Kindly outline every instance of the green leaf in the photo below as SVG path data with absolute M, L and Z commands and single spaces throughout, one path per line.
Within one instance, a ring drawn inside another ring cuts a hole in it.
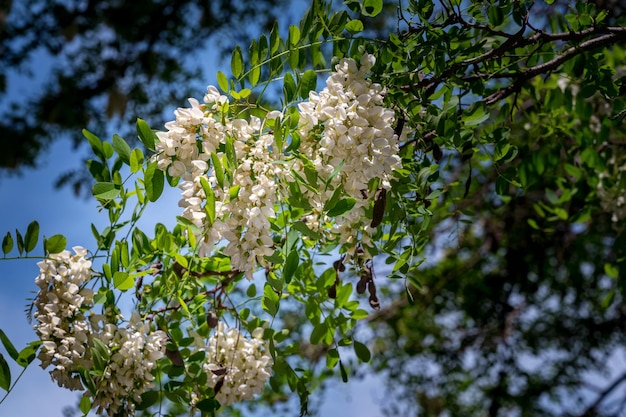
M 13 250 L 14 243 L 13 239 L 9 231 L 7 233 L 3 239 L 2 244 L 2 246 L 3 254 L 6 255 L 11 252 L 12 248 Z
M 101 159 L 106 159 L 104 155 L 104 151 L 102 142 L 97 136 L 85 129 L 83 129 L 82 132 L 85 137 L 88 141 L 95 155 Z
M 486 111 L 484 102 L 479 101 L 473 104 L 463 113 L 462 118 L 463 121 L 467 127 L 471 127 L 480 125 L 483 122 L 489 119 L 490 115 Z
M 328 369 L 332 369 L 336 366 L 339 361 L 339 356 L 338 352 L 336 348 L 333 348 L 328 351 L 326 355 L 326 366 Z
M 217 79 L 218 85 L 224 92 L 228 92 L 229 88 L 228 80 L 226 75 L 222 71 L 218 71 L 217 74 Z
M 356 356 L 363 362 L 369 362 L 371 358 L 371 354 L 369 350 L 366 345 L 355 340 L 353 345 Z
M 330 199 L 326 202 L 323 208 L 324 212 L 336 206 L 341 196 L 343 190 L 343 186 L 340 184 L 333 192 Z
M 0 340 L 9 355 L 13 360 L 17 360 L 18 356 L 18 352 L 8 338 L 4 332 L 0 329 Z
M 364 27 L 362 21 L 357 19 L 352 19 L 354 20 L 351 20 L 346 24 L 345 29 L 352 34 L 355 34 L 363 31 Z
M 229 196 L 230 200 L 233 200 L 237 198 L 241 187 L 240 185 L 234 185 L 229 188 Z
M 339 361 L 341 377 L 343 382 L 346 383 L 348 382 L 348 375 L 346 370 L 341 360 Z
M 284 76 L 284 83 L 283 90 L 286 103 L 291 103 L 295 99 L 297 88 L 295 80 L 291 73 L 287 72 Z
M 251 86 L 253 87 L 257 85 L 259 81 L 261 73 L 261 69 L 259 65 L 254 65 L 250 70 L 248 74 L 248 79 L 250 83 Z
M 231 168 L 235 168 L 237 165 L 236 152 L 234 146 L 234 140 L 232 137 L 228 136 L 226 138 L 225 144 L 226 158 L 227 162 Z
M 205 177 L 200 177 L 201 185 L 205 193 L 206 197 L 205 210 L 207 214 L 210 223 L 213 224 L 215 221 L 215 214 L 216 216 L 215 207 L 215 195 L 212 188 L 208 182 Z
M 243 72 L 244 66 L 243 58 L 241 49 L 238 45 L 233 51 L 231 59 L 231 67 L 232 73 L 235 78 L 239 78 Z
M 141 402 L 134 407 L 138 410 L 144 410 L 150 407 L 155 404 L 158 400 L 160 394 L 156 391 L 146 391 L 141 394 Z
M 97 182 L 92 188 L 92 193 L 94 197 L 100 200 L 111 200 L 115 198 L 120 194 L 121 188 L 120 186 L 110 182 Z
M 288 283 L 290 282 L 298 266 L 299 262 L 299 256 L 298 252 L 294 249 L 288 254 L 284 267 L 282 276 L 285 282 Z
M 364 0 L 362 4 L 362 15 L 373 17 L 377 15 L 381 12 L 383 8 L 383 4 L 382 0 Z
M 246 292 L 247 297 L 252 298 L 256 296 L 256 287 L 254 284 L 250 284 Z
M 11 376 L 10 369 L 7 362 L 2 354 L 0 354 L 0 387 L 6 391 L 8 391 L 10 387 L 11 383 Z
M 146 195 L 151 202 L 157 201 L 163 191 L 164 187 L 164 176 L 162 171 L 158 169 L 156 162 L 152 162 L 154 163 L 149 164 L 145 172 L 145 177 L 144 182 L 146 191 Z
M 121 160 L 128 165 L 130 165 L 130 159 L 131 149 L 127 142 L 120 136 L 114 133 L 112 140 L 114 149 L 118 154 Z
M 120 271 L 116 271 L 113 276 L 113 281 L 115 288 L 124 291 L 134 287 L 135 281 L 133 277 L 126 272 Z
M 18 357 L 16 361 L 19 365 L 25 368 L 35 359 L 38 348 L 42 343 L 40 340 L 33 342 L 29 343 L 25 348 L 20 351 Z
M 322 322 L 314 327 L 311 333 L 310 338 L 310 343 L 314 345 L 316 345 L 320 343 L 326 336 L 328 332 L 328 325 L 326 322 Z
M 47 238 L 44 246 L 44 250 L 48 253 L 57 253 L 62 252 L 67 244 L 67 239 L 62 235 L 54 235 Z
M 224 170 L 221 162 L 218 156 L 214 151 L 212 154 L 211 152 L 211 158 L 214 170 L 215 175 L 219 186 L 223 188 L 224 186 Z
M 618 278 L 619 273 L 619 269 L 615 266 L 609 263 L 605 263 L 604 266 L 604 271 L 606 275 L 612 278 Z
M 130 169 L 131 173 L 135 173 L 139 171 L 140 170 L 144 160 L 144 155 L 140 148 L 134 148 L 130 155 L 129 165 L 130 163 Z
M 290 25 L 288 31 L 288 43 L 290 47 L 296 46 L 300 39 L 300 31 L 298 26 L 292 25 Z
M 210 415 L 213 415 L 215 411 L 219 409 L 220 407 L 220 403 L 216 400 L 213 398 L 207 398 L 200 401 L 196 404 L 196 407 L 203 412 L 208 413 L 210 413 Z
M 91 409 L 91 402 L 90 398 L 86 395 L 83 395 L 80 400 L 79 407 L 80 411 L 85 415 L 87 415 Z
M 136 124 L 137 131 L 139 138 L 144 145 L 148 150 L 155 151 L 155 142 L 159 139 L 157 139 L 156 135 L 149 126 L 143 119 L 138 118 Z
M 330 217 L 334 217 L 339 216 L 351 210 L 354 206 L 357 200 L 349 197 L 344 199 L 339 200 L 326 214 Z
M 17 244 L 17 245 L 18 252 L 21 256 L 24 250 L 24 240 L 20 232 L 16 229 L 15 231 Z
M 37 221 L 33 221 L 28 225 L 26 233 L 24 237 L 24 241 L 25 249 L 26 253 L 30 252 L 36 247 L 38 240 L 40 228 Z
M 278 51 L 280 44 L 280 39 L 278 23 L 275 21 L 273 26 L 270 32 L 270 52 L 272 56 Z M 263 50 L 263 42 L 264 38 L 262 37 L 260 40 L 261 50 Z
M 302 75 L 301 79 L 300 92 L 300 97 L 303 99 L 308 99 L 310 91 L 315 91 L 317 82 L 317 73 L 312 70 L 308 70 Z
M 313 240 L 320 240 L 322 236 L 318 233 L 310 229 L 304 222 L 300 221 L 293 223 L 292 225 L 292 229 L 294 229 Z
M 268 312 L 271 316 L 275 316 L 277 314 L 279 307 L 279 297 L 270 284 L 266 283 L 264 287 L 264 295 L 262 301 L 262 306 L 264 310 Z

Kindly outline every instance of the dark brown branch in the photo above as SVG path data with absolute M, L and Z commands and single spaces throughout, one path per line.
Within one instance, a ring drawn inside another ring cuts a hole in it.
M 553 71 L 569 60 L 576 56 L 593 49 L 612 44 L 622 38 L 626 39 L 626 31 L 621 31 L 623 32 L 604 35 L 584 42 L 579 45 L 570 48 L 557 57 L 545 63 L 539 64 L 524 71 L 513 73 L 499 74 L 497 78 L 515 78 L 514 82 L 508 86 L 496 91 L 483 99 L 486 105 L 492 105 L 514 93 L 520 91 L 524 84 L 535 76 Z M 497 76 L 484 74 L 484 79 L 490 78 L 494 78 Z M 470 77 L 463 79 L 469 81 Z
M 520 90 L 527 81 L 537 75 L 554 70 L 573 57 L 589 50 L 614 43 L 619 40 L 626 39 L 626 27 L 595 27 L 582 30 L 578 32 L 567 32 L 551 34 L 543 31 L 537 31 L 531 36 L 527 37 L 523 35 L 527 25 L 523 25 L 519 31 L 508 36 L 498 35 L 508 38 L 501 45 L 480 55 L 452 65 L 438 76 L 422 79 L 418 82 L 411 85 L 399 86 L 400 89 L 407 92 L 417 88 L 425 89 L 428 96 L 444 81 L 465 68 L 485 61 L 503 56 L 507 51 L 537 43 L 541 43 L 561 41 L 578 41 L 596 35 L 603 35 L 596 38 L 585 41 L 566 50 L 560 55 L 552 60 L 535 66 L 523 71 L 493 74 L 479 73 L 460 79 L 465 81 L 485 80 L 499 78 L 517 78 L 514 83 L 495 92 L 483 99 L 486 104 L 492 104 Z M 467 27 L 472 28 L 476 26 L 461 19 L 456 20 Z

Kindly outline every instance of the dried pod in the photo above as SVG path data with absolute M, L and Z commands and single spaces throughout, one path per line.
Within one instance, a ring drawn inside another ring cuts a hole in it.
M 172 266 L 172 269 L 178 278 L 182 278 L 183 276 L 187 271 L 187 269 L 177 262 L 174 262 Z
M 336 271 L 340 272 L 344 272 L 346 268 L 342 261 L 344 259 L 339 259 L 335 261 L 334 260 L 333 266 Z
M 216 369 L 211 369 L 211 371 L 214 375 L 219 376 L 225 375 L 227 371 L 227 368 L 223 366 L 220 367 Z
M 400 137 L 403 129 L 404 128 L 405 120 L 405 119 L 401 117 L 397 120 L 397 124 L 395 128 L 394 129 L 394 134 L 395 134 L 399 137 Z
M 174 350 L 166 349 L 165 353 L 168 358 L 172 363 L 173 365 L 178 366 L 184 366 L 184 362 L 179 350 L 177 349 Z
M 384 215 L 386 203 L 386 192 L 387 192 L 385 188 L 379 188 L 376 193 L 371 224 L 370 223 L 370 227 L 374 228 L 378 226 L 382 222 Z
M 216 394 L 220 391 L 223 386 L 224 382 L 224 377 L 221 377 L 216 383 L 214 387 L 214 393 Z
M 372 308 L 377 311 L 380 310 L 380 304 L 378 298 L 375 296 L 370 295 L 369 299 L 369 303 Z
M 336 283 L 333 283 L 333 285 L 327 289 L 327 294 L 329 298 L 334 299 L 336 298 Z
M 370 280 L 368 283 L 368 290 L 371 297 L 376 297 L 376 288 L 375 284 L 373 280 Z
M 150 265 L 150 271 L 152 275 L 156 275 L 161 273 L 163 268 L 163 266 L 162 262 L 158 261 L 160 262 L 155 262 Z
M 473 155 L 474 151 L 473 145 L 472 145 L 471 141 L 465 143 L 462 149 L 462 162 L 464 162 L 471 159 Z
M 207 313 L 206 318 L 207 325 L 211 328 L 216 328 L 218 324 L 218 318 L 217 314 L 213 311 L 212 310 Z
M 442 159 L 443 155 L 443 153 L 440 147 L 440 146 L 435 143 L 433 143 L 432 148 L 433 156 L 436 162 L 438 162 Z
M 361 278 L 357 284 L 356 286 L 356 290 L 358 294 L 362 294 L 365 292 L 367 284 L 367 281 L 361 277 Z

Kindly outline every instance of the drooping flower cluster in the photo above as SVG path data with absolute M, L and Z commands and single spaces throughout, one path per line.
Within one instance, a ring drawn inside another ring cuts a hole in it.
M 105 367 L 101 376 L 93 375 L 95 393 L 89 393 L 93 398 L 92 407 L 99 411 L 106 410 L 111 416 L 122 412 L 132 414 L 135 401 L 140 401 L 140 396 L 154 379 L 151 373 L 155 366 L 155 361 L 162 356 L 162 347 L 166 336 L 162 331 L 151 332 L 148 325 L 135 313 L 126 328 L 118 327 L 117 322 L 121 318 L 102 315 L 85 315 L 93 306 L 93 291 L 84 286 L 92 278 L 91 261 L 86 258 L 87 252 L 83 247 L 74 247 L 74 255 L 67 251 L 52 255 L 37 264 L 41 271 L 36 279 L 39 290 L 34 304 L 37 310 L 33 315 L 38 323 L 35 328 L 42 342 L 42 348 L 39 353 L 42 368 L 55 367 L 50 373 L 52 378 L 59 386 L 74 390 L 85 390 L 80 377 L 81 370 L 91 370 L 97 368 L 94 355 L 96 340 L 100 340 L 106 351 L 101 359 Z
M 622 159 L 618 159 L 612 156 L 607 162 L 607 170 L 598 174 L 599 180 L 597 187 L 597 195 L 599 198 L 602 209 L 611 215 L 611 221 L 617 222 L 626 218 L 626 189 L 623 184 L 626 184 L 626 162 Z
M 195 236 L 200 256 L 209 256 L 216 243 L 224 239 L 228 242 L 224 253 L 230 257 L 233 268 L 245 272 L 249 280 L 258 266 L 266 262 L 264 257 L 273 254 L 270 219 L 274 218 L 279 187 L 288 188 L 286 183 L 313 177 L 306 172 L 314 169 L 317 183 L 300 187 L 313 212 L 304 217 L 309 227 L 323 236 L 329 235 L 324 229 L 330 219 L 324 215 L 324 208 L 337 189 L 342 196 L 356 200 L 354 207 L 335 217 L 332 232 L 339 235 L 340 242 L 355 246 L 357 240 L 368 244 L 371 231 L 365 218 L 365 211 L 372 203 L 376 189 L 369 190 L 372 180 L 379 179 L 378 189 L 389 189 L 392 171 L 399 166 L 398 137 L 394 132 L 395 116 L 392 110 L 383 106 L 383 87 L 365 78 L 375 61 L 373 55 L 364 55 L 359 65 L 352 59 L 342 59 L 320 93 L 310 92 L 309 101 L 298 105 L 300 113 L 298 133 L 302 140 L 295 155 L 284 155 L 267 127 L 268 121 L 282 117 L 282 112 L 269 112 L 263 121 L 253 116 L 248 119 L 233 118 L 229 113 L 230 103 L 215 87 L 209 86 L 202 103 L 189 98 L 190 107 L 176 109 L 175 120 L 165 124 L 167 131 L 157 133 L 159 141 L 156 145 L 158 167 L 175 177 L 180 177 L 182 215 L 196 226 Z
M 224 253 L 230 256 L 233 268 L 245 272 L 249 279 L 259 263 L 264 262 L 262 257 L 273 254 L 269 219 L 275 216 L 274 208 L 277 188 L 276 177 L 282 174 L 281 166 L 273 163 L 269 148 L 273 145 L 274 137 L 266 132 L 265 122 L 280 116 L 280 112 L 269 112 L 264 121 L 254 116 L 248 120 L 228 117 L 226 113 L 228 105 L 228 97 L 220 95 L 216 87 L 210 86 L 202 104 L 190 98 L 191 109 L 180 108 L 175 112 L 176 120 L 166 123 L 167 132 L 158 132 L 157 155 L 158 166 L 173 176 L 182 177 L 179 187 L 182 191 L 182 198 L 178 204 L 184 209 L 182 215 L 197 227 L 196 239 L 199 243 L 199 256 L 208 256 L 216 242 L 226 238 L 228 243 Z
M 91 364 L 89 348 L 91 335 L 90 325 L 84 311 L 93 305 L 93 291 L 83 287 L 91 278 L 91 261 L 85 258 L 87 251 L 81 247 L 74 247 L 74 256 L 67 250 L 57 254 L 52 254 L 46 259 L 38 263 L 40 272 L 35 281 L 40 290 L 34 303 L 37 311 L 33 314 L 38 323 L 35 328 L 42 342 L 42 347 L 38 355 L 43 369 L 54 365 L 51 376 L 60 386 L 73 390 L 84 389 L 78 374 L 79 367 L 89 368 Z
M 352 59 L 342 59 L 326 81 L 326 86 L 320 93 L 310 92 L 309 101 L 299 104 L 300 116 L 299 133 L 301 137 L 300 151 L 313 163 L 318 175 L 318 193 L 307 190 L 307 196 L 316 216 L 309 217 L 309 226 L 316 229 L 325 205 L 337 187 L 342 187 L 346 194 L 356 200 L 355 208 L 334 220 L 342 243 L 353 243 L 362 229 L 361 240 L 366 243 L 370 231 L 364 220 L 364 210 L 371 202 L 374 193 L 368 193 L 368 185 L 372 179 L 380 179 L 380 188 L 389 189 L 392 171 L 400 166 L 398 138 L 394 131 L 395 117 L 394 111 L 383 106 L 383 87 L 365 77 L 376 61 L 373 55 L 364 54 L 359 65 Z M 341 171 L 331 180 L 332 188 L 324 186 L 342 163 Z
M 106 409 L 110 415 L 117 415 L 121 410 L 132 416 L 136 403 L 141 403 L 141 395 L 147 388 L 151 387 L 154 377 L 150 372 L 155 368 L 157 360 L 163 356 L 163 346 L 167 337 L 165 333 L 159 330 L 151 332 L 149 325 L 142 321 L 138 313 L 134 312 L 128 324 L 125 328 L 106 322 L 101 329 L 101 333 L 93 335 L 102 341 L 108 348 L 110 356 L 109 362 L 102 376 L 94 379 L 97 391 L 93 399 L 92 407 L 99 413 Z M 100 328 L 93 318 L 94 328 Z
M 207 362 L 203 367 L 208 376 L 208 384 L 215 388 L 217 400 L 223 405 L 229 405 L 237 401 L 248 400 L 262 391 L 266 380 L 270 377 L 273 363 L 266 342 L 262 339 L 263 329 L 258 327 L 253 333 L 251 338 L 246 338 L 237 328 L 227 328 L 221 321 L 214 334 L 210 337 L 207 348 Z

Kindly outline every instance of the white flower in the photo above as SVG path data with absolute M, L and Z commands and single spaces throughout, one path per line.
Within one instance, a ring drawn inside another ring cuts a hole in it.
M 121 318 L 100 314 L 93 314 L 88 317 L 84 313 L 93 307 L 93 290 L 84 287 L 92 277 L 91 262 L 87 257 L 87 251 L 81 247 L 74 247 L 74 255 L 67 251 L 52 255 L 38 263 L 40 270 L 36 283 L 40 288 L 34 303 L 36 310 L 34 316 L 37 322 L 35 329 L 42 342 L 42 347 L 38 355 L 42 368 L 54 367 L 50 373 L 52 378 L 59 386 L 74 390 L 85 390 L 79 375 L 80 368 L 90 370 L 96 366 L 91 352 L 97 338 L 107 347 L 109 357 L 104 377 L 92 376 L 96 389 L 92 405 L 99 413 L 105 411 L 111 416 L 121 413 L 132 416 L 135 403 L 140 401 L 140 396 L 151 383 L 153 379 L 151 372 L 162 355 L 162 348 L 166 335 L 160 331 L 151 332 L 149 327 L 135 312 L 126 328 L 119 328 L 116 323 Z
M 210 338 L 206 350 L 207 363 L 203 366 L 208 378 L 208 384 L 212 387 L 216 387 L 216 399 L 223 405 L 229 405 L 236 402 L 251 399 L 257 394 L 261 392 L 267 379 L 270 377 L 273 361 L 269 353 L 267 344 L 262 338 L 263 331 L 262 327 L 252 332 L 253 338 L 247 338 L 235 328 L 228 328 L 221 322 L 214 333 Z
M 181 177 L 179 187 L 182 191 L 179 206 L 183 208 L 182 216 L 188 219 L 197 227 L 196 240 L 199 244 L 198 252 L 200 256 L 210 256 L 216 243 L 224 239 L 228 242 L 224 252 L 230 256 L 233 268 L 243 272 L 251 279 L 255 270 L 265 263 L 264 256 L 272 253 L 271 246 L 269 218 L 275 217 L 274 206 L 277 200 L 277 188 L 276 177 L 282 174 L 282 168 L 275 166 L 270 150 L 274 145 L 273 135 L 264 132 L 264 122 L 282 118 L 282 112 L 274 111 L 267 114 L 264 121 L 252 116 L 249 120 L 228 118 L 223 109 L 228 100 L 214 86 L 208 86 L 203 105 L 190 98 L 191 109 L 179 109 L 175 112 L 176 120 L 166 124 L 167 132 L 159 132 L 156 158 L 160 169 L 167 170 L 170 175 Z M 233 164 L 232 157 L 217 149 L 224 149 L 230 140 L 235 151 L 234 166 L 229 167 L 232 174 L 229 178 L 218 178 L 212 158 L 217 158 L 223 166 Z M 203 178 L 209 186 L 214 198 L 214 219 L 207 216 L 207 196 L 202 184 Z
M 626 179 L 626 164 L 623 159 L 618 160 L 614 156 L 607 161 L 606 171 L 598 174 L 599 181 L 597 187 L 596 193 L 599 198 L 602 209 L 611 215 L 611 221 L 617 222 L 626 218 L 626 190 L 622 185 Z
M 364 78 L 376 61 L 372 55 L 364 54 L 359 65 L 353 59 L 342 59 L 327 80 L 325 89 L 318 93 L 310 92 L 309 101 L 299 104 L 300 116 L 299 132 L 301 139 L 299 151 L 312 161 L 318 174 L 318 187 L 322 192 L 316 193 L 308 189 L 302 190 L 313 207 L 313 215 L 307 217 L 307 226 L 318 232 L 320 226 L 327 221 L 321 214 L 326 203 L 333 193 L 333 189 L 327 189 L 324 185 L 339 165 L 343 164 L 340 173 L 329 182 L 333 188 L 341 186 L 348 195 L 357 201 L 352 210 L 335 219 L 336 226 L 333 231 L 339 234 L 341 243 L 366 241 L 373 230 L 366 228 L 365 210 L 371 203 L 372 196 L 366 196 L 371 179 L 379 179 L 382 187 L 389 189 L 392 171 L 400 166 L 398 137 L 394 132 L 395 116 L 394 111 L 383 106 L 383 87 Z M 305 167 L 296 165 L 295 170 L 302 172 Z

